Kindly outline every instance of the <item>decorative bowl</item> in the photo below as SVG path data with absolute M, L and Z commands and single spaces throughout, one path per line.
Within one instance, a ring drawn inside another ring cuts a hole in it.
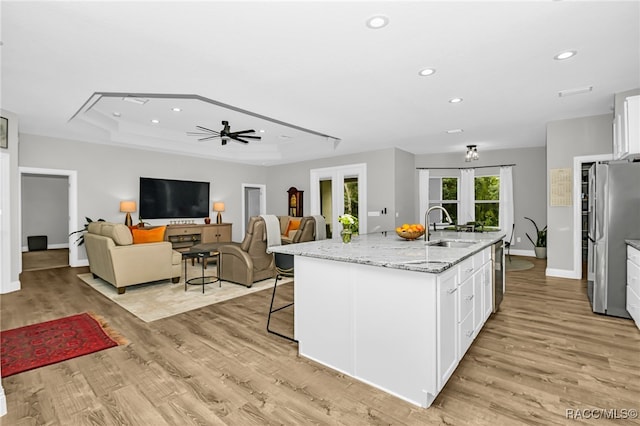
M 424 230 L 418 231 L 419 230 L 414 231 L 408 230 L 396 230 L 397 235 L 401 237 L 402 238 L 409 240 L 414 240 L 424 235 L 425 231 Z

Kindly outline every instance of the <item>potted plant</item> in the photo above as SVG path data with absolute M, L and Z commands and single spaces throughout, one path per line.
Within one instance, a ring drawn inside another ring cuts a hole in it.
M 534 220 L 528 217 L 524 218 L 532 222 L 535 228 L 536 232 L 536 238 L 535 242 L 527 232 L 526 235 L 529 240 L 530 240 L 534 247 L 536 258 L 542 259 L 546 259 L 547 241 L 547 225 L 543 229 L 539 229 L 539 228 Z
M 83 245 L 84 243 L 84 233 L 87 231 L 89 224 L 93 222 L 93 221 L 90 217 L 85 217 L 87 223 L 85 224 L 83 229 L 70 233 L 69 236 L 76 234 L 81 234 L 75 242 L 79 246 Z M 103 219 L 98 219 L 97 221 L 102 222 L 106 221 Z

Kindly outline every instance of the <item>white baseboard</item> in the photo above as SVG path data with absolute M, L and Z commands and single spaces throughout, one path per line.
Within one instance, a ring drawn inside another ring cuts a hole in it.
M 80 267 L 89 266 L 89 264 L 88 259 L 82 259 L 78 260 L 69 266 L 74 267 Z
M 58 244 L 49 244 L 47 245 L 47 249 L 56 249 L 69 248 L 69 244 L 67 243 L 62 243 Z M 21 248 L 22 252 L 28 252 L 28 246 L 24 246 Z
M 547 268 L 545 272 L 546 277 L 547 276 L 563 278 L 576 279 L 580 279 L 582 278 L 581 273 L 576 273 L 575 271 L 571 270 L 556 269 L 552 268 Z
M 0 288 L 0 294 L 5 294 L 20 290 L 21 288 L 21 284 L 19 280 L 11 282 L 5 287 Z
M 532 250 L 512 249 L 508 252 L 512 255 L 518 256 L 522 256 L 535 257 L 535 252 L 536 251 Z M 506 249 L 505 251 L 505 255 L 507 253 Z

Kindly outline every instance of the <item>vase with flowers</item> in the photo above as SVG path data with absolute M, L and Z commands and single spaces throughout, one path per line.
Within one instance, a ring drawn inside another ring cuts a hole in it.
M 341 232 L 341 236 L 343 243 L 350 243 L 353 233 L 358 231 L 358 218 L 350 214 L 344 214 L 338 217 L 338 221 L 342 224 L 343 228 Z

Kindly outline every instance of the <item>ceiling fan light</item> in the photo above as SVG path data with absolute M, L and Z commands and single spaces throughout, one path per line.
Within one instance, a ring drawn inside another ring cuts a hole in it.
M 449 103 L 459 103 L 463 101 L 463 99 L 461 98 L 453 98 L 449 100 Z

